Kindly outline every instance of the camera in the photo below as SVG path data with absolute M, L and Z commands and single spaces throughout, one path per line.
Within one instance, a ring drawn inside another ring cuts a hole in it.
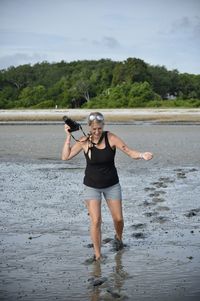
M 70 118 L 66 117 L 68 116 L 63 116 L 63 119 L 65 123 L 66 124 L 70 127 L 69 132 L 71 132 L 78 131 L 80 128 L 80 124 Z

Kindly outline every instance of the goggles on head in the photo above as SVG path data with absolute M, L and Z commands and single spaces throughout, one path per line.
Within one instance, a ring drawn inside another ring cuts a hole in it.
M 88 118 L 88 121 L 94 121 L 95 120 L 100 121 L 104 121 L 104 118 L 102 114 L 98 113 L 91 113 Z

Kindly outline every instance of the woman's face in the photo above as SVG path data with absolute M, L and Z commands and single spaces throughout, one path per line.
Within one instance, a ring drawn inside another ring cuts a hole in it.
M 93 121 L 90 126 L 90 130 L 92 135 L 94 139 L 99 139 L 101 137 L 103 130 L 104 124 L 101 122 Z

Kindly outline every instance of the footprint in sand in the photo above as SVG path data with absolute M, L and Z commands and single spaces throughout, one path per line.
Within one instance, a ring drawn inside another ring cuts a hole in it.
M 193 209 L 189 211 L 189 212 L 184 215 L 189 218 L 192 217 L 199 215 L 200 211 L 200 208 L 195 208 L 197 209 Z
M 157 180 L 159 181 L 153 182 L 151 183 L 152 185 L 157 187 L 158 188 L 167 188 L 168 186 L 167 184 L 173 183 L 175 180 L 169 177 L 161 177 Z
M 176 175 L 178 179 L 182 179 L 186 178 L 186 174 L 191 172 L 195 172 L 198 171 L 198 170 L 194 168 L 186 170 L 180 168 L 178 169 L 173 170 L 176 172 Z
M 165 206 L 161 206 L 157 207 L 157 210 L 160 211 L 168 211 L 171 209 L 169 207 Z
M 154 202 L 150 202 L 146 200 L 141 204 L 145 207 L 151 207 L 156 205 L 156 203 Z M 141 206 L 141 205 L 140 204 L 140 206 Z
M 186 176 L 185 172 L 181 171 L 182 172 L 177 172 L 177 178 L 180 179 L 186 178 Z
M 167 222 L 169 219 L 165 216 L 159 216 L 155 217 L 152 221 L 153 222 L 160 223 L 161 224 Z
M 156 182 L 155 182 L 150 183 L 158 188 L 167 188 L 168 187 L 167 184 L 162 181 L 158 181 Z
M 144 190 L 148 192 L 149 191 L 153 191 L 157 189 L 153 187 L 145 187 Z
M 88 248 L 93 248 L 93 243 L 90 243 L 85 246 Z
M 159 213 L 155 211 L 153 212 L 147 212 L 143 214 L 147 217 L 157 216 L 158 214 Z
M 138 229 L 144 230 L 142 229 L 146 228 L 147 225 L 144 223 L 139 223 L 131 225 L 131 228 L 135 230 L 140 230 Z M 146 235 L 142 232 L 133 232 L 131 236 L 137 239 L 142 239 L 146 238 Z
M 168 183 L 172 183 L 176 180 L 169 178 L 171 177 L 160 177 L 159 180 L 161 182 Z
M 139 223 L 131 225 L 131 229 L 132 228 L 136 230 L 139 229 L 144 229 L 147 225 L 144 223 Z
M 113 238 L 106 238 L 102 240 L 102 245 L 104 245 L 113 241 Z M 93 243 L 90 243 L 85 246 L 88 248 L 93 248 Z
M 135 232 L 137 233 L 132 233 L 132 235 L 131 236 L 137 239 L 145 239 L 146 237 L 146 235 L 142 232 Z
M 194 168 L 190 169 L 189 168 L 188 172 L 194 172 L 198 171 L 198 169 Z
M 105 244 L 109 243 L 114 240 L 112 239 L 114 238 L 106 238 L 102 240 L 102 243 Z
M 159 190 L 154 192 L 148 195 L 151 197 L 154 197 L 162 195 L 167 193 L 166 192 L 162 190 Z
M 153 197 L 160 196 L 160 195 L 159 191 L 156 191 L 148 195 L 151 197 Z
M 115 292 L 112 288 L 108 288 L 110 289 L 107 289 L 107 291 L 111 296 L 112 298 L 116 299 L 120 299 L 121 297 L 121 295 L 117 292 Z
M 195 172 L 199 170 L 195 168 L 187 169 L 189 170 L 185 169 L 179 168 L 178 169 L 174 169 L 175 172 L 186 172 L 184 173 Z
M 89 278 L 88 281 L 89 282 L 91 286 L 96 287 L 101 285 L 105 282 L 107 281 L 107 277 L 91 277 L 93 278 Z
M 165 202 L 165 199 L 164 198 L 154 197 L 152 200 L 153 203 L 156 204 L 161 202 Z

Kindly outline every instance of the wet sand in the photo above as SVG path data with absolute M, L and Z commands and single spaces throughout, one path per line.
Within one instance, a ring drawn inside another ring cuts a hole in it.
M 103 239 L 102 250 L 105 260 L 101 263 L 86 264 L 86 259 L 91 258 L 92 252 L 89 231 L 89 221 L 86 208 L 82 199 L 82 181 L 85 164 L 83 153 L 69 162 L 60 161 L 60 157 L 64 136 L 62 124 L 40 125 L 0 125 L 0 209 L 1 232 L 0 237 L 1 256 L 0 279 L 0 300 L 59 300 L 63 301 L 108 300 L 178 300 L 182 301 L 199 300 L 200 294 L 200 206 L 199 202 L 200 188 L 200 126 L 196 124 L 190 125 L 140 123 L 142 124 L 108 124 L 107 128 L 122 137 L 131 146 L 142 151 L 147 150 L 153 151 L 155 157 L 151 162 L 134 161 L 117 151 L 116 162 L 123 191 L 123 205 L 125 222 L 124 237 L 125 248 L 118 252 L 112 250 L 112 241 L 114 233 L 111 219 L 104 200 L 102 204 L 102 214 L 103 218 L 102 231 Z

